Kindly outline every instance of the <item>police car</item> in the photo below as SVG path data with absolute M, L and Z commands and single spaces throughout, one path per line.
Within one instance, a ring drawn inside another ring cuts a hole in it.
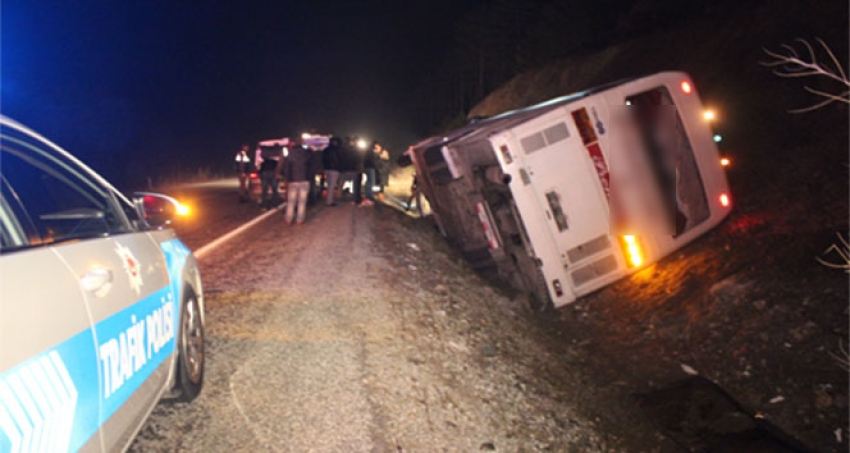
M 204 300 L 196 259 L 167 226 L 169 214 L 177 208 L 176 200 L 157 194 L 139 194 L 128 199 L 87 166 L 42 136 L 13 120 L 0 116 L 0 349 L 0 452 L 125 451 L 157 402 L 165 397 L 189 402 L 200 393 L 204 372 Z

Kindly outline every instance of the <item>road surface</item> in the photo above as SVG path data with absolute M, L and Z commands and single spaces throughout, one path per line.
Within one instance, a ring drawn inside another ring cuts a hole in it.
M 430 231 L 419 236 L 405 232 L 403 223 L 410 220 L 386 206 L 363 208 L 344 202 L 339 207 L 314 209 L 303 227 L 285 227 L 279 213 L 205 256 L 200 262 L 207 298 L 207 367 L 203 394 L 192 404 L 159 405 L 137 439 L 131 451 L 262 452 L 369 452 L 570 451 L 596 451 L 604 449 L 592 422 L 584 419 L 559 387 L 572 379 L 563 367 L 553 366 L 550 354 L 508 308 L 509 303 L 448 255 L 426 256 Z M 197 211 L 216 205 L 225 221 L 258 214 L 256 207 L 237 206 L 226 186 L 192 187 L 180 196 L 193 198 Z M 184 224 L 186 241 L 196 247 L 224 227 Z M 475 313 L 488 299 L 497 301 L 503 308 Z

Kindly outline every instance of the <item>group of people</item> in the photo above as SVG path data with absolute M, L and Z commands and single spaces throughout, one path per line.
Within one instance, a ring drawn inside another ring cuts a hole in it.
M 357 137 L 344 140 L 332 136 L 324 149 L 315 149 L 298 138 L 275 140 L 261 142 L 257 148 L 253 164 L 249 155 L 249 145 L 243 145 L 236 155 L 235 161 L 239 185 L 239 202 L 246 202 L 250 199 L 249 174 L 257 169 L 261 185 L 261 206 L 265 211 L 281 200 L 278 190 L 280 180 L 286 183 L 287 199 L 285 221 L 288 226 L 294 222 L 301 225 L 306 219 L 307 205 L 315 203 L 324 193 L 326 206 L 337 206 L 338 195 L 343 196 L 342 187 L 350 181 L 353 203 L 360 206 L 373 206 L 376 200 L 383 197 L 383 191 L 388 182 L 390 167 L 390 157 L 388 151 L 376 140 L 368 149 L 360 149 Z
M 323 177 L 320 185 L 326 192 L 326 205 L 331 206 L 336 206 L 336 193 L 349 181 L 352 186 L 353 202 L 358 205 L 365 206 L 372 206 L 377 198 L 382 198 L 384 189 L 388 183 L 390 165 L 389 161 L 390 157 L 388 151 L 377 141 L 373 142 L 371 146 L 364 150 L 359 149 L 356 137 L 344 141 L 337 137 L 332 137 L 328 145 L 322 152 Z M 363 186 L 365 175 L 365 191 Z

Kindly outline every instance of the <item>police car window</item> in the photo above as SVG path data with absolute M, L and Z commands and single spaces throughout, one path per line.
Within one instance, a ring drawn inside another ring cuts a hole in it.
M 41 243 L 47 243 L 103 236 L 114 233 L 126 232 L 129 228 L 110 191 L 82 175 L 68 163 L 40 153 L 26 144 L 20 148 L 5 142 L 2 149 L 3 175 L 18 198 L 27 218 L 37 231 Z
M 22 247 L 28 244 L 20 228 L 18 228 L 14 219 L 9 215 L 10 211 L 4 207 L 2 203 L 0 203 L 0 253 Z
M 18 218 L 20 210 L 16 210 L 14 206 L 17 204 L 17 197 L 11 190 L 2 175 L 0 175 L 0 253 L 6 252 L 21 248 L 30 245 L 29 237 L 33 229 L 28 229 L 20 223 Z

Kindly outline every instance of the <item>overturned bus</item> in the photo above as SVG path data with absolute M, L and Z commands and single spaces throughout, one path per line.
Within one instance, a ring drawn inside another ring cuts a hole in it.
M 642 78 L 615 83 L 477 121 L 442 136 L 430 138 L 411 147 L 409 154 L 439 230 L 477 270 L 505 281 L 517 289 L 531 293 L 541 306 L 562 306 L 653 263 L 715 227 L 732 209 L 728 186 L 714 138 L 692 80 L 685 73 L 667 72 Z

